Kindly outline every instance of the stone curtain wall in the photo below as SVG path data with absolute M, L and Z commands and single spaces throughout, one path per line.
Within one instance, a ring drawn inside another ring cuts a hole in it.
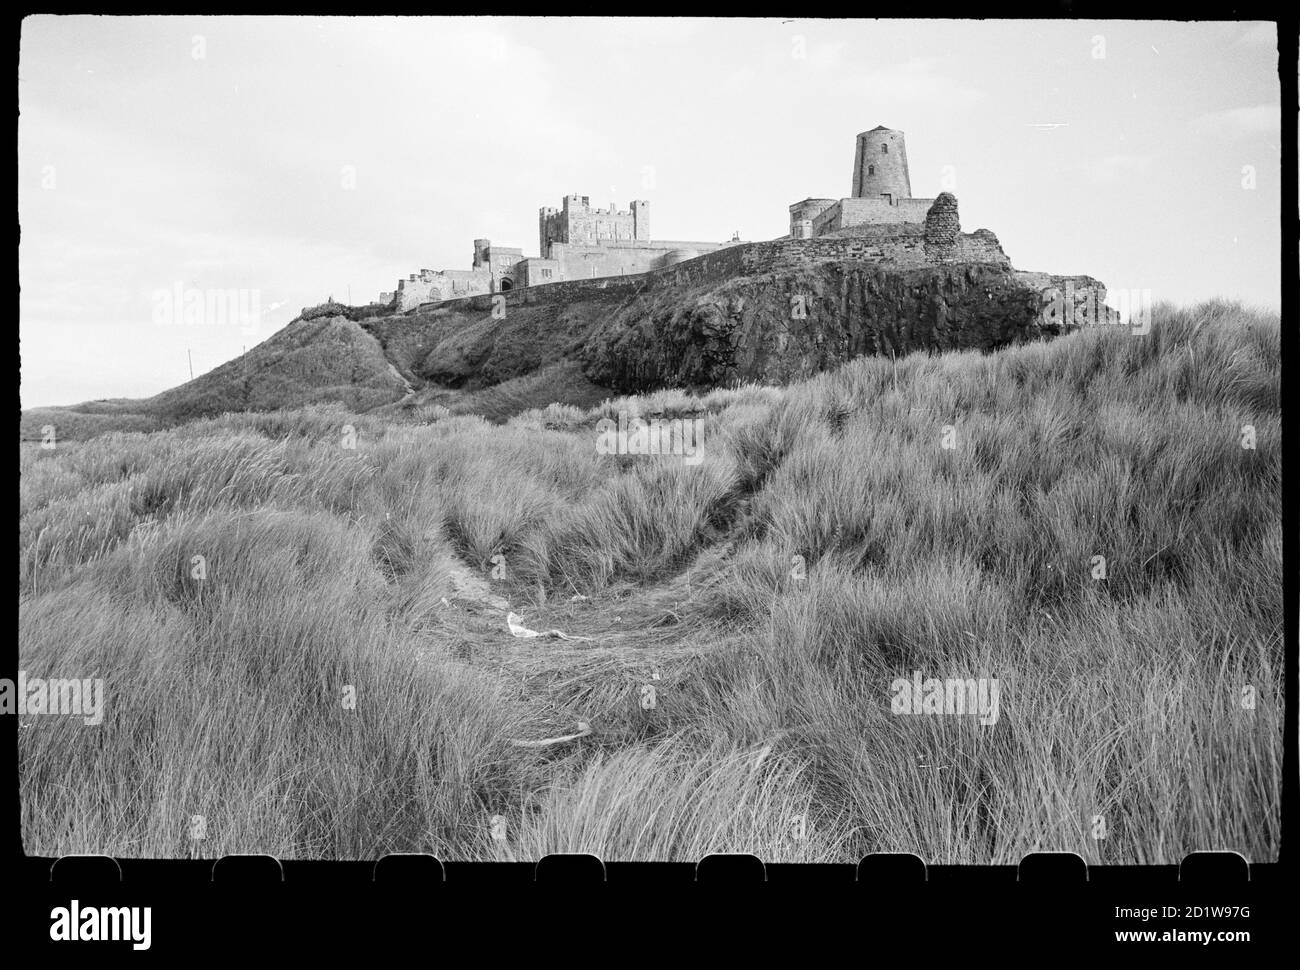
M 610 242 L 597 246 L 554 243 L 550 255 L 561 267 L 560 280 L 577 280 L 603 276 L 614 277 L 647 272 L 662 267 L 669 252 L 675 250 L 692 250 L 698 253 L 709 253 L 735 244 L 727 243 L 661 240 L 649 243 L 626 241 Z
M 491 288 L 491 274 L 486 271 L 468 271 L 448 270 L 440 271 L 422 270 L 420 274 L 413 274 L 410 279 L 399 281 L 397 294 L 398 310 L 409 310 L 423 303 L 489 292 Z
M 637 291 L 663 286 L 679 287 L 724 281 L 729 278 L 781 272 L 828 263 L 859 261 L 877 262 L 900 270 L 960 262 L 1009 268 L 1010 263 L 993 233 L 982 229 L 973 234 L 957 234 L 950 245 L 928 246 L 923 224 L 910 225 L 863 225 L 843 234 L 803 240 L 791 239 L 730 245 L 670 267 L 596 278 L 573 278 L 540 286 L 522 287 L 503 294 L 507 306 L 546 302 L 564 302 L 594 290 Z M 476 307 L 491 310 L 491 296 L 449 301 L 457 308 Z M 667 249 L 638 249 L 627 247 L 625 253 L 654 253 L 659 260 Z M 664 242 L 657 245 L 683 247 L 709 244 Z
M 930 199 L 906 199 L 892 205 L 882 199 L 855 198 L 841 200 L 813 219 L 814 237 L 857 225 L 878 224 L 922 223 L 927 213 L 934 200 Z

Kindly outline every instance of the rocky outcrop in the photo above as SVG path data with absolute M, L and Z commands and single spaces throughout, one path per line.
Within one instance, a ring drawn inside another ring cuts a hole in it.
M 1058 333 L 1064 328 L 1044 311 L 1045 293 L 1064 292 L 1064 277 L 1024 278 L 1014 270 L 994 264 L 958 264 L 901 269 L 850 261 L 818 264 L 805 269 L 730 281 L 672 296 L 648 292 L 629 304 L 589 338 L 582 358 L 590 380 L 629 392 L 680 385 L 705 387 L 744 381 L 785 383 L 867 354 L 900 355 L 914 351 L 987 350 Z M 1080 300 L 1105 293 L 1101 283 L 1086 277 L 1069 278 L 1071 295 Z

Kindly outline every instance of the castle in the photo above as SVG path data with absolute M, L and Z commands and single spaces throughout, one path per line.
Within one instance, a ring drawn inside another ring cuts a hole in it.
M 737 236 L 724 242 L 656 241 L 650 235 L 648 201 L 632 201 L 627 210 L 591 208 L 589 196 L 565 195 L 561 208 L 545 207 L 539 210 L 539 257 L 525 257 L 520 248 L 494 246 L 489 239 L 476 239 L 470 270 L 423 270 L 398 282 L 396 291 L 381 293 L 378 301 L 404 310 L 459 297 L 501 292 L 556 282 L 638 274 L 660 269 L 741 243 Z M 923 223 L 935 199 L 913 199 L 903 132 L 881 126 L 857 136 L 851 197 L 836 200 L 809 198 L 789 206 L 790 239 L 809 239 L 827 235 L 852 234 L 856 227 Z
M 842 232 L 857 226 L 909 223 L 924 223 L 935 198 L 912 198 L 904 132 L 879 126 L 874 129 L 857 135 L 851 197 L 838 199 L 805 199 L 790 206 L 790 239 L 806 239 Z
M 649 224 L 649 202 L 641 200 L 632 201 L 628 210 L 591 208 L 589 197 L 574 194 L 564 197 L 561 208 L 547 207 L 539 209 L 539 257 L 525 257 L 519 248 L 495 246 L 487 239 L 475 239 L 471 270 L 423 270 L 398 282 L 397 290 L 380 294 L 380 303 L 396 302 L 399 311 L 458 297 L 492 293 L 562 281 L 639 274 L 671 265 L 742 242 L 736 237 L 724 242 L 675 241 L 651 240 Z

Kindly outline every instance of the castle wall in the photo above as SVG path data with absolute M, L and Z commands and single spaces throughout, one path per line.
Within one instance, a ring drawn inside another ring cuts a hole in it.
M 927 243 L 924 225 L 858 226 L 845 235 L 808 239 L 785 239 L 730 247 L 655 273 L 651 279 L 670 281 L 676 285 L 686 285 L 739 276 L 754 276 L 770 272 L 784 272 L 821 263 L 868 260 L 886 262 L 899 269 L 921 268 L 953 262 L 989 263 L 1008 268 L 1010 263 L 994 234 L 984 229 L 971 234 L 958 234 L 950 245 L 938 248 Z
M 703 254 L 734 245 L 733 242 L 716 243 L 712 242 L 657 240 L 650 242 L 627 241 L 610 241 L 598 246 L 592 245 L 553 243 L 551 249 L 551 259 L 561 267 L 561 280 L 575 280 L 599 277 L 615 277 L 641 273 L 656 269 L 690 254 Z
M 630 211 L 618 211 L 611 205 L 608 209 L 572 209 L 568 214 L 567 235 L 565 241 L 574 244 L 593 244 L 603 241 L 635 241 L 635 224 Z
M 810 238 L 813 234 L 813 227 L 815 219 L 830 208 L 837 204 L 837 200 L 831 199 L 815 199 L 809 198 L 790 206 L 790 238 Z
M 850 234 L 802 240 L 786 240 L 745 247 L 742 271 L 747 274 L 784 270 L 830 261 L 873 260 L 887 261 L 897 267 L 914 268 L 952 262 L 988 263 L 1009 266 L 1009 261 L 993 233 L 983 229 L 971 234 L 958 234 L 951 245 L 937 248 L 927 243 L 923 226 L 858 227 Z M 700 261 L 684 264 L 689 267 Z
M 422 303 L 439 301 L 490 292 L 492 288 L 492 276 L 487 270 L 469 271 L 446 270 L 442 271 L 423 270 L 418 274 L 413 274 L 406 280 L 399 280 L 396 293 L 399 310 L 411 309 Z
M 492 292 L 499 292 L 521 285 L 516 278 L 516 267 L 524 259 L 522 249 L 517 247 L 504 247 L 492 245 L 487 249 L 487 269 L 490 275 Z
M 665 251 L 657 248 L 573 245 L 569 244 L 553 244 L 552 249 L 552 258 L 559 263 L 565 280 L 584 279 L 606 276 L 618 276 L 641 273 L 656 268 Z
M 529 287 L 550 284 L 564 280 L 563 267 L 560 261 L 554 259 L 532 258 L 525 258 L 515 265 L 515 286 L 520 287 Z
M 845 198 L 825 210 L 813 220 L 813 237 L 858 225 L 876 224 L 924 223 L 927 212 L 935 200 L 908 198 L 891 205 L 882 199 L 858 198 Z
M 937 248 L 927 243 L 924 225 L 863 225 L 844 235 L 809 239 L 790 239 L 728 245 L 691 260 L 644 274 L 564 280 L 543 286 L 530 284 L 503 294 L 508 307 L 561 302 L 587 297 L 599 291 L 620 302 L 659 285 L 687 286 L 746 276 L 787 272 L 828 262 L 881 261 L 896 269 L 920 269 L 953 262 L 991 264 L 1010 269 L 1010 263 L 993 233 L 981 229 L 972 234 L 958 234 L 951 244 Z M 494 295 L 471 296 L 442 307 L 449 310 L 492 310 Z M 531 259 L 523 262 L 544 264 L 551 261 Z

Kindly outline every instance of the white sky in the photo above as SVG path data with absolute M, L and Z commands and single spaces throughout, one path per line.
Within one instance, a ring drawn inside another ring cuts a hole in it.
M 19 77 L 20 328 L 24 407 L 153 394 L 188 379 L 187 349 L 198 375 L 239 354 L 329 295 L 361 304 L 420 268 L 468 269 L 476 236 L 537 253 L 537 210 L 577 191 L 601 206 L 650 199 L 652 236 L 677 239 L 773 238 L 786 233 L 790 202 L 849 195 L 855 134 L 881 124 L 906 131 L 913 194 L 933 197 L 954 177 L 963 230 L 992 229 L 1018 269 L 1094 275 L 1115 291 L 1132 287 L 1181 304 L 1219 295 L 1274 309 L 1280 305 L 1280 92 L 1274 24 L 1219 23 L 513 19 L 90 17 L 40 17 L 23 21 Z M 236 324 L 159 326 L 154 320 L 155 292 L 184 288 L 255 291 L 263 325 L 252 336 Z M 1243 188 L 1243 166 L 1254 166 L 1256 188 Z

